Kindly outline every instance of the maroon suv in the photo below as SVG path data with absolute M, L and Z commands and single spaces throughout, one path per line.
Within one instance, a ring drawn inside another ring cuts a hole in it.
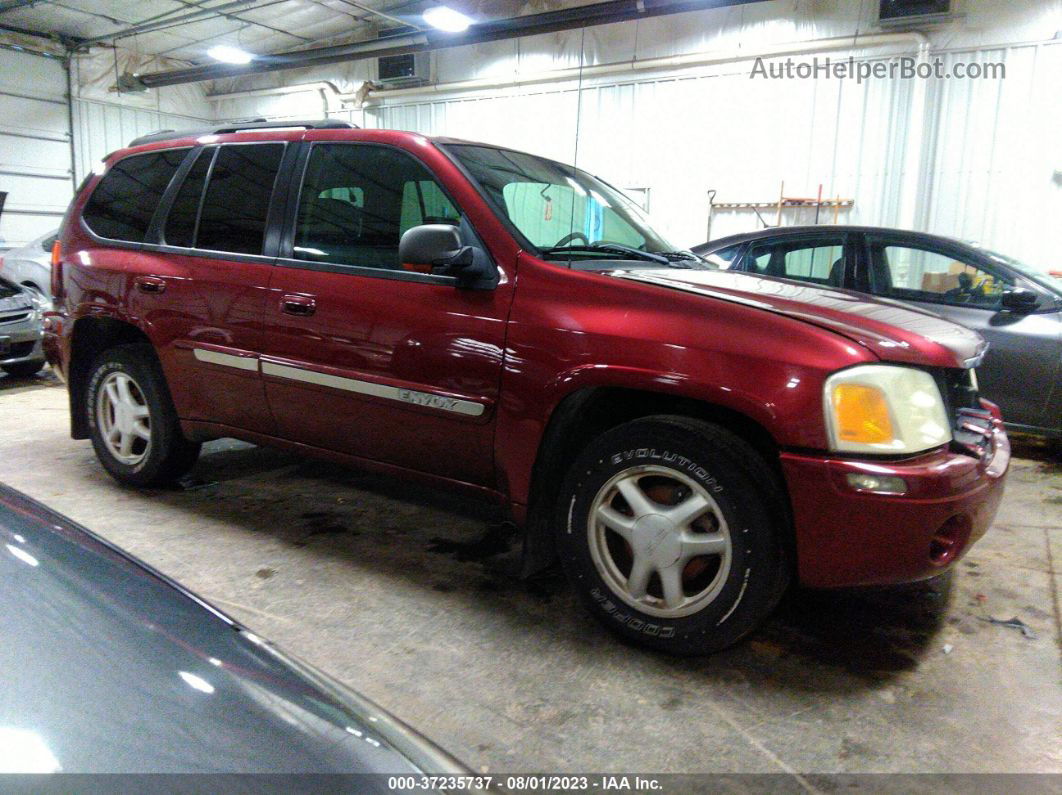
M 69 385 L 73 438 L 91 438 L 102 464 L 121 482 L 147 487 L 188 472 L 203 441 L 226 436 L 281 447 L 464 491 L 507 507 L 523 532 L 523 571 L 528 575 L 559 558 L 580 597 L 607 626 L 629 638 L 671 651 L 693 653 L 718 649 L 745 635 L 771 610 L 792 578 L 816 587 L 894 583 L 932 576 L 945 570 L 989 527 L 1001 498 L 1010 449 L 995 407 L 979 399 L 973 369 L 985 350 L 978 335 L 917 309 L 784 279 L 721 271 L 664 241 L 630 200 L 605 182 L 575 168 L 504 148 L 385 130 L 362 130 L 332 121 L 155 134 L 136 140 L 87 180 L 70 207 L 54 257 L 55 312 L 48 319 L 48 354 Z M 789 252 L 786 273 L 834 267 L 845 252 L 824 247 Z

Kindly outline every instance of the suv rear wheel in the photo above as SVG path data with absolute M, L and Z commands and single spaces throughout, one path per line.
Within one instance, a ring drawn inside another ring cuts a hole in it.
M 778 602 L 788 581 L 780 518 L 781 494 L 775 476 L 757 452 L 741 439 L 719 426 L 683 417 L 659 416 L 633 421 L 606 432 L 585 449 L 571 469 L 563 487 L 558 520 L 558 551 L 567 576 L 593 614 L 615 633 L 643 645 L 678 654 L 705 654 L 731 645 L 756 627 Z
M 111 475 L 120 482 L 136 486 L 159 485 L 179 478 L 193 466 L 199 454 L 200 445 L 184 439 L 160 366 L 150 345 L 132 344 L 108 349 L 97 358 L 92 367 L 87 392 L 86 409 L 91 438 L 98 458 Z

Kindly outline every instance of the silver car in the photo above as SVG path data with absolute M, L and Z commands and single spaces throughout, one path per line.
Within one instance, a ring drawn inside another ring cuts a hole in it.
M 50 298 L 51 258 L 51 250 L 59 231 L 53 230 L 20 248 L 11 250 L 0 254 L 0 277 L 17 284 L 32 288 L 42 295 Z
M 40 293 L 0 277 L 0 369 L 14 377 L 31 377 L 44 367 L 45 361 L 42 345 L 42 318 L 46 305 L 46 299 Z

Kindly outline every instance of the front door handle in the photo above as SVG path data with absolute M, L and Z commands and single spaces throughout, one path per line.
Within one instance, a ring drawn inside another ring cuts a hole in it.
M 297 316 L 309 316 L 314 314 L 316 307 L 316 302 L 314 296 L 302 295 L 284 295 L 281 299 L 281 309 L 285 313 Z
M 166 288 L 166 281 L 160 278 L 148 276 L 140 276 L 133 280 L 138 290 L 145 293 L 158 294 L 164 292 Z

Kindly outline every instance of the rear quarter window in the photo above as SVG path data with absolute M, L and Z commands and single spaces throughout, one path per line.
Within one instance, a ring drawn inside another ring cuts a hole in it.
M 82 214 L 85 223 L 94 234 L 104 238 L 133 242 L 143 242 L 155 211 L 166 189 L 188 151 L 186 148 L 153 152 L 127 157 L 111 166 L 96 187 Z

